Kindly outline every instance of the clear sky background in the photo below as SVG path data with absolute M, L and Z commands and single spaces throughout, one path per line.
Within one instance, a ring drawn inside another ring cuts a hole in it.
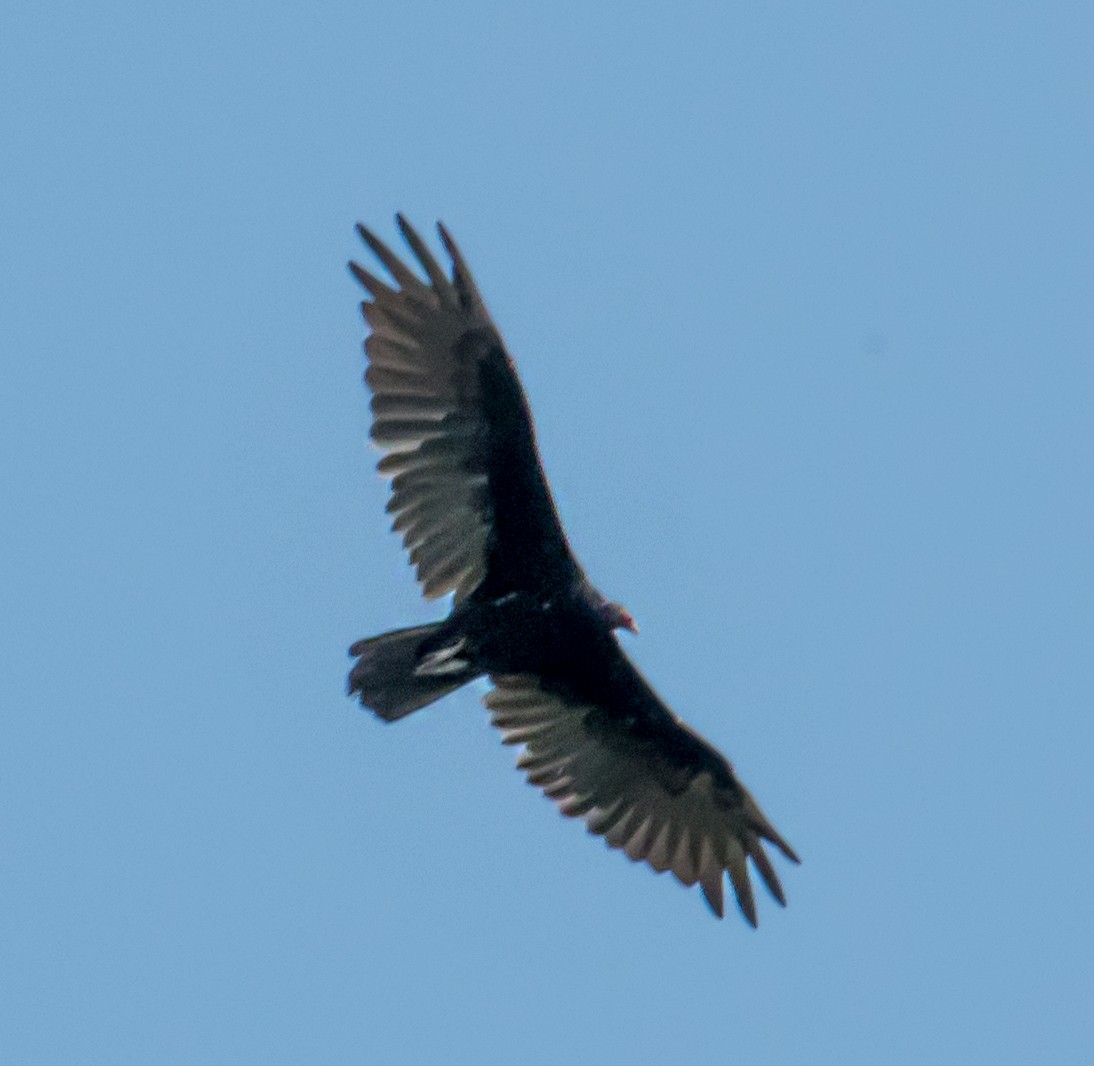
M 0 323 L 6 380 L 0 394 L 0 677 L 0 1058 L 9 1063 L 1079 1063 L 1094 1062 L 1094 922 L 1090 909 L 1094 683 L 1094 14 L 1088 3 L 265 4 L 20 4 L 6 11 L 0 42 Z M 345 270 L 358 218 L 393 239 L 395 209 L 425 228 L 442 217 L 461 243 L 526 380 L 550 477 L 576 550 L 599 587 L 631 608 L 643 631 L 626 646 L 668 702 L 728 754 L 804 864 L 781 863 L 789 909 L 762 895 L 760 930 L 711 917 L 699 895 L 609 852 L 521 780 L 472 689 L 396 726 L 383 726 L 343 696 L 351 641 L 429 617 L 383 513 L 387 490 L 372 469 L 357 290 Z

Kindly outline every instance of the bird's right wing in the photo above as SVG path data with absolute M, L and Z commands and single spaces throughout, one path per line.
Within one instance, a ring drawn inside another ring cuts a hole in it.
M 372 297 L 361 306 L 371 330 L 365 342 L 368 365 L 365 378 L 373 393 L 371 437 L 387 454 L 379 461 L 379 472 L 392 478 L 389 508 L 428 599 L 453 591 L 462 599 L 488 578 L 507 590 L 572 581 L 579 570 L 566 541 L 538 456 L 530 411 L 515 370 L 461 254 L 443 226 L 437 227 L 453 266 L 450 280 L 414 229 L 399 215 L 398 226 L 429 280 L 425 282 L 369 230 L 359 225 L 358 233 L 394 279 L 394 288 L 355 262 L 349 268 Z
M 636 861 L 645 861 L 658 872 L 669 870 L 685 885 L 699 884 L 715 915 L 723 917 L 723 873 L 728 872 L 740 909 L 753 927 L 758 919 L 746 862 L 750 859 L 774 898 L 785 906 L 783 889 L 763 845 L 768 840 L 793 862 L 800 861 L 788 843 L 777 833 L 721 754 L 670 712 L 610 637 L 602 649 L 587 653 L 575 648 L 575 659 L 564 675 L 549 678 L 526 675 L 493 676 L 494 689 L 484 698 L 494 724 L 501 730 L 504 743 L 524 745 L 517 765 L 567 816 L 583 818 L 589 830 Z

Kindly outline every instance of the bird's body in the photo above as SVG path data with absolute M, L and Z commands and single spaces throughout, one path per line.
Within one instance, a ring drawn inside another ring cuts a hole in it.
M 700 883 L 713 910 L 722 916 L 722 873 L 728 871 L 743 913 L 753 925 L 757 919 L 745 861 L 750 857 L 777 901 L 784 902 L 781 886 L 761 843 L 769 840 L 795 862 L 797 857 L 764 817 L 723 756 L 671 713 L 625 655 L 613 631 L 637 628 L 628 612 L 595 589 L 570 550 L 536 452 L 531 415 L 515 369 L 457 248 L 442 226 L 439 232 L 454 265 L 450 280 L 413 229 L 400 217 L 399 226 L 430 280 L 427 285 L 368 230 L 359 230 L 399 286 L 394 289 L 354 263 L 350 268 L 373 297 L 362 306 L 369 325 L 367 381 L 373 391 L 373 440 L 387 451 L 378 468 L 393 480 L 390 510 L 428 598 L 455 593 L 448 619 L 359 641 L 350 651 L 358 658 L 349 678 L 350 691 L 386 721 L 399 719 L 484 674 L 495 684 L 485 701 L 506 742 L 525 746 L 518 764 L 570 816 L 584 818 L 591 831 L 660 871 L 670 869 L 686 884 Z
M 546 675 L 559 672 L 566 664 L 573 662 L 575 647 L 587 646 L 590 642 L 607 638 L 609 630 L 579 587 L 554 592 L 514 590 L 493 598 L 475 597 L 458 607 L 433 640 L 428 641 L 422 649 L 426 657 L 451 646 L 461 649 L 458 654 L 486 674 L 536 673 Z

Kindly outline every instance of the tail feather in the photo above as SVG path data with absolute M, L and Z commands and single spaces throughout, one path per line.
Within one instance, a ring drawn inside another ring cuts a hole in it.
M 350 695 L 358 694 L 362 704 L 387 721 L 395 721 L 439 699 L 473 679 L 475 672 L 415 673 L 419 660 L 419 651 L 425 641 L 440 629 L 440 624 L 430 624 L 391 632 L 359 641 L 350 648 L 350 654 L 359 658 L 349 674 L 348 689 Z

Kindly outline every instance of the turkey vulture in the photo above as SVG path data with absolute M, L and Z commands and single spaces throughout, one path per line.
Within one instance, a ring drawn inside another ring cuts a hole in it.
M 348 691 L 387 722 L 401 719 L 483 674 L 493 683 L 484 701 L 505 743 L 524 746 L 517 765 L 568 816 L 582 818 L 591 832 L 660 872 L 671 870 L 684 885 L 699 883 L 713 912 L 723 917 L 723 872 L 728 872 L 739 907 L 753 927 L 758 919 L 746 861 L 749 857 L 774 899 L 785 906 L 784 892 L 762 842 L 769 841 L 794 863 L 799 858 L 772 826 L 721 754 L 673 714 L 625 655 L 613 630 L 638 630 L 631 615 L 592 586 L 568 545 L 537 454 L 531 415 L 517 373 L 460 252 L 442 224 L 437 229 L 453 266 L 449 278 L 415 230 L 399 215 L 396 222 L 428 280 L 423 280 L 363 225 L 357 232 L 392 277 L 392 285 L 353 262 L 349 268 L 371 297 L 361 305 L 368 327 L 366 381 L 372 392 L 372 439 L 384 452 L 378 470 L 391 480 L 390 512 L 428 600 L 455 593 L 450 614 L 441 622 L 391 632 L 354 643 Z

